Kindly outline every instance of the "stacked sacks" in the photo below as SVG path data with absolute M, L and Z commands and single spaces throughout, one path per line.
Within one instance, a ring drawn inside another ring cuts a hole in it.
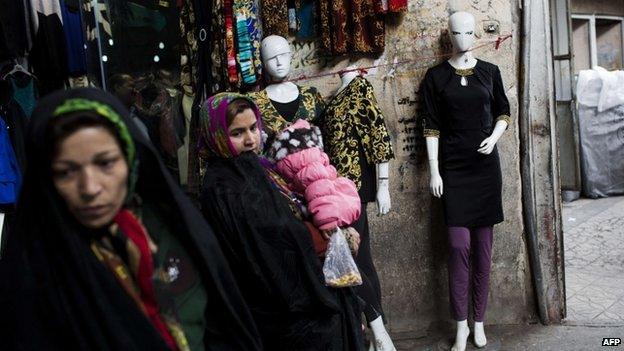
M 361 211 L 360 199 L 355 184 L 350 180 L 344 177 L 338 177 L 336 169 L 330 164 L 328 156 L 323 151 L 322 137 L 319 128 L 311 125 L 306 120 L 299 120 L 277 135 L 267 153 L 268 158 L 275 163 L 277 172 L 288 182 L 291 190 L 304 195 L 307 202 L 309 212 L 313 217 L 313 222 L 316 227 L 322 230 L 330 230 L 340 227 L 349 226 L 359 218 Z

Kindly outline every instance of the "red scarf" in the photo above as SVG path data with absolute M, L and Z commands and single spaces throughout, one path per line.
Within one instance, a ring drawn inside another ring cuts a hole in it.
M 170 348 L 175 351 L 178 350 L 177 344 L 159 314 L 152 280 L 154 268 L 152 254 L 150 250 L 145 230 L 134 215 L 128 210 L 123 209 L 115 216 L 114 221 L 118 226 L 120 231 L 126 235 L 138 248 L 141 254 L 139 265 L 135 278 L 140 289 L 140 297 L 148 318 Z

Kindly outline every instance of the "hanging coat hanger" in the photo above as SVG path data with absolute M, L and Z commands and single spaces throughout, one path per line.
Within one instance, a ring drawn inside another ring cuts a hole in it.
M 19 63 L 15 63 L 13 69 L 3 76 L 2 79 L 5 79 L 10 75 L 20 72 L 25 74 L 29 76 L 31 76 L 30 72 L 29 72 L 25 69 Z

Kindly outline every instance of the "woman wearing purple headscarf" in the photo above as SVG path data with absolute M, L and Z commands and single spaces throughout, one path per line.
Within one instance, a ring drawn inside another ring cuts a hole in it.
M 261 145 L 261 120 L 259 112 L 253 101 L 243 95 L 232 93 L 221 93 L 209 98 L 200 111 L 201 151 L 207 162 L 201 196 L 202 211 L 214 229 L 223 251 L 228 260 L 260 333 L 264 348 L 270 350 L 363 350 L 359 302 L 351 288 L 335 289 L 325 286 L 320 261 L 316 255 L 313 240 L 307 227 L 293 209 L 302 208 L 303 204 L 297 201 L 270 168 L 270 163 L 258 156 Z

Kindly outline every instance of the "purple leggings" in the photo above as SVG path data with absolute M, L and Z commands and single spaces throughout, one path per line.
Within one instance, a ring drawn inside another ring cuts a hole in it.
M 487 303 L 493 234 L 493 228 L 489 226 L 470 229 L 463 227 L 448 227 L 450 252 L 448 265 L 451 311 L 453 318 L 457 321 L 467 320 L 468 314 L 468 297 L 470 277 L 470 255 L 472 246 L 473 261 L 472 272 L 474 322 L 483 322 Z

